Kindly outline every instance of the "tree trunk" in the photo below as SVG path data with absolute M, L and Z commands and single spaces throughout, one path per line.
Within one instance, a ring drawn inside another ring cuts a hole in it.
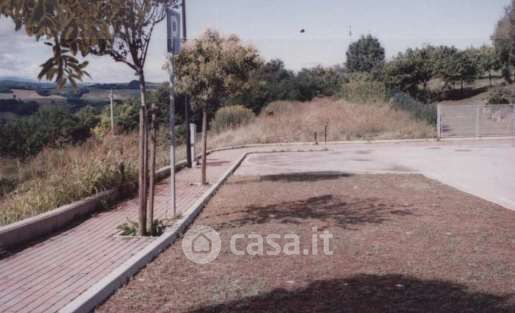
M 141 98 L 139 117 L 140 121 L 139 130 L 139 203 L 139 236 L 147 236 L 147 197 L 148 175 L 148 145 L 147 141 L 148 137 L 148 131 L 147 118 L 148 110 L 146 106 L 146 86 L 143 72 L 141 71 L 139 75 L 140 83 L 140 100 Z
M 208 184 L 207 179 L 207 108 L 205 105 L 202 110 L 202 170 L 201 168 L 202 176 L 202 185 L 206 185 Z
M 154 209 L 155 187 L 155 182 L 156 160 L 156 134 L 157 136 L 156 127 L 156 108 L 155 104 L 152 104 L 151 111 L 150 129 L 149 156 L 150 167 L 149 172 L 149 183 L 148 206 L 148 222 L 150 234 L 154 236 L 156 235 L 154 224 Z
M 492 80 L 492 74 L 490 69 L 489 71 L 489 79 L 490 87 L 494 86 L 493 85 Z

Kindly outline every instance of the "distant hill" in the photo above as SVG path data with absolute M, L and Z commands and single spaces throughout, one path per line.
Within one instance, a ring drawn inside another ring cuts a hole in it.
M 114 90 L 114 97 L 115 101 L 124 101 L 138 96 L 139 90 L 139 85 L 138 81 L 133 81 L 125 83 L 85 83 L 79 84 L 78 88 L 74 89 L 70 86 L 66 87 L 60 91 L 55 84 L 51 82 L 28 79 L 16 77 L 0 76 L 0 107 L 0 119 L 20 115 L 30 115 L 40 106 L 55 105 L 66 106 L 75 111 L 83 107 L 88 106 L 103 107 L 109 103 L 110 91 Z M 155 90 L 162 84 L 149 82 L 147 85 L 148 90 Z M 30 111 L 26 108 L 30 102 Z M 18 108 L 15 106 L 23 106 L 23 108 Z
M 131 90 L 139 90 L 139 82 L 136 80 L 134 80 L 128 83 L 102 83 L 89 85 L 88 87 L 99 89 L 110 90 L 128 89 Z M 154 88 L 158 88 L 162 83 L 157 83 L 147 82 L 147 88 L 154 89 Z
M 0 81 L 6 81 L 23 82 L 38 82 L 37 80 L 26 78 L 19 77 L 13 76 L 0 76 Z

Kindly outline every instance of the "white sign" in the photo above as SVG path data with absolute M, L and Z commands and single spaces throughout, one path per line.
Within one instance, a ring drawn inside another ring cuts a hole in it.
M 181 17 L 180 13 L 172 9 L 167 9 L 167 49 L 170 54 L 176 55 L 180 53 L 181 45 Z

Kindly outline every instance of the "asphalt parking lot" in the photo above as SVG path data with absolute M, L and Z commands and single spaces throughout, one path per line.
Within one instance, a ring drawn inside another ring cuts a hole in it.
M 375 144 L 327 145 L 327 151 L 318 152 L 259 154 L 249 156 L 235 174 L 244 176 L 271 175 L 292 173 L 315 172 L 378 173 L 389 173 L 420 174 L 465 192 L 472 194 L 510 209 L 515 210 L 515 141 L 505 140 L 496 141 L 444 142 Z

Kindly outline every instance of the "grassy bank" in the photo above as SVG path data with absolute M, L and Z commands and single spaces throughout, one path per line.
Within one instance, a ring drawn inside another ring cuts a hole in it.
M 339 99 L 323 98 L 308 102 L 289 102 L 283 101 L 271 103 L 253 122 L 237 129 L 226 131 L 216 134 L 210 138 L 210 145 L 214 147 L 221 146 L 260 143 L 305 142 L 312 142 L 316 132 L 320 141 L 324 140 L 326 125 L 327 127 L 327 140 L 332 141 L 383 139 L 405 139 L 434 137 L 435 133 L 435 128 L 423 121 L 416 120 L 407 112 L 395 109 L 386 103 L 363 104 L 356 104 Z
M 70 147 L 63 149 L 47 149 L 40 153 L 37 157 L 26 163 L 19 165 L 16 178 L 19 183 L 14 192 L 8 193 L 5 197 L 0 199 L 0 225 L 6 225 L 33 216 L 111 188 L 119 186 L 127 182 L 137 180 L 137 169 L 138 141 L 135 135 L 111 137 L 106 138 L 102 141 L 96 140 L 91 140 L 80 146 Z M 161 141 L 158 151 L 157 164 L 162 167 L 168 163 L 168 150 L 165 144 Z M 179 159 L 184 157 L 184 149 L 179 149 Z

